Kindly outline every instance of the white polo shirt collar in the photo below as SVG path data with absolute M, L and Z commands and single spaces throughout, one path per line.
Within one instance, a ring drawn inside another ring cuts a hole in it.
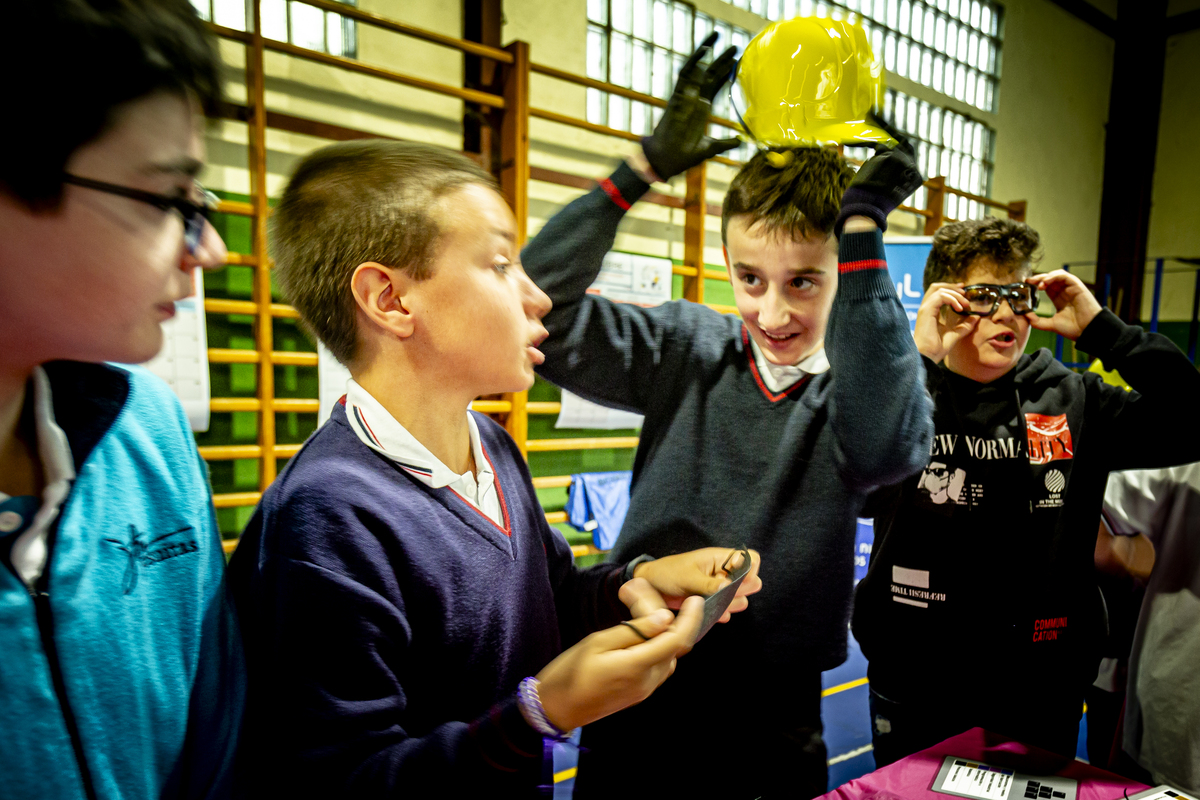
M 347 384 L 345 408 L 350 427 L 364 444 L 383 455 L 418 481 L 434 489 L 449 488 L 503 529 L 507 528 L 493 468 L 483 449 L 476 421 L 468 410 L 467 417 L 470 442 L 478 475 L 468 471 L 460 475 L 446 466 L 397 421 L 369 392 L 352 379 Z
M 807 375 L 814 375 L 828 371 L 830 366 L 823 346 L 794 365 L 777 365 L 767 360 L 761 349 L 753 337 L 748 337 L 761 378 L 766 388 L 775 394 L 788 389 Z
M 0 534 L 28 525 L 13 543 L 9 556 L 14 569 L 25 584 L 32 589 L 45 568 L 48 557 L 47 534 L 51 524 L 57 516 L 76 476 L 72 454 L 66 434 L 57 424 L 54 415 L 50 383 L 44 370 L 38 367 L 33 370 L 25 402 L 32 402 L 35 427 L 36 445 L 43 472 L 44 487 L 40 503 L 31 520 L 16 520 L 17 512 L 7 511 L 0 521 Z M 8 494 L 0 492 L 0 502 L 10 499 Z

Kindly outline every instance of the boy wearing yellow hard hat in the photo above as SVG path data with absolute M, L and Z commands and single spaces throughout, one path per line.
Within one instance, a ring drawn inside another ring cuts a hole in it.
M 763 152 L 742 168 L 725 199 L 722 222 L 726 259 L 741 319 L 682 300 L 647 309 L 587 294 L 626 210 L 658 180 L 668 179 L 736 144 L 706 136 L 712 98 L 728 80 L 732 50 L 705 68 L 699 64 L 713 37 L 683 67 L 664 116 L 637 156 L 554 217 L 521 255 L 529 276 L 553 299 L 540 375 L 587 398 L 645 414 L 628 515 L 612 557 L 633 562 L 702 547 L 748 545 L 762 552 L 762 600 L 702 641 L 655 697 L 584 730 L 576 797 L 811 797 L 825 792 L 827 771 L 820 716 L 821 672 L 845 660 L 857 514 L 872 487 L 901 480 L 923 466 L 930 446 L 931 411 L 918 352 L 886 268 L 881 233 L 889 213 L 921 184 L 910 145 L 880 151 L 855 175 L 833 151 L 809 146 L 772 161 Z

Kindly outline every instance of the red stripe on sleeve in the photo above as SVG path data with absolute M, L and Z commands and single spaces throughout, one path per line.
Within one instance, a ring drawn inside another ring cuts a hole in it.
M 623 210 L 629 210 L 631 205 L 621 194 L 619 189 L 615 185 L 609 178 L 605 178 L 598 182 L 600 187 L 615 204 Z
M 874 269 L 886 269 L 886 261 L 882 259 L 870 259 L 866 260 L 839 263 L 839 272 L 843 273 Z

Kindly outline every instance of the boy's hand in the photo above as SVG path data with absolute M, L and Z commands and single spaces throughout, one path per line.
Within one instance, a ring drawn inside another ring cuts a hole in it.
M 1055 270 L 1048 273 L 1033 275 L 1026 281 L 1044 292 L 1055 304 L 1056 312 L 1052 317 L 1040 317 L 1032 311 L 1026 315 L 1032 327 L 1061 335 L 1073 341 L 1077 339 L 1102 309 L 1101 305 L 1078 277 L 1064 270 Z
M 887 216 L 924 183 L 916 164 L 916 156 L 912 143 L 900 132 L 873 114 L 870 121 L 891 135 L 898 142 L 894 148 L 887 149 L 878 143 L 874 143 L 876 154 L 859 169 L 842 199 L 842 208 L 835 226 L 835 234 L 840 236 L 847 220 L 855 215 L 872 219 L 882 232 L 887 229 Z
M 735 555 L 732 562 L 726 565 L 731 553 L 730 548 L 709 547 L 641 563 L 635 568 L 632 579 L 621 588 L 621 598 L 634 614 L 637 610 L 654 608 L 657 601 L 669 608 L 680 608 L 686 598 L 695 595 L 706 597 L 718 591 L 729 583 L 728 572 L 741 567 L 741 554 Z M 747 609 L 749 602 L 746 597 L 757 592 L 763 587 L 758 574 L 761 558 L 757 551 L 750 550 L 751 568 L 737 591 L 735 598 L 719 621 L 728 622 L 732 614 Z
M 682 67 L 676 85 L 665 110 L 652 135 L 642 139 L 644 154 L 652 170 L 660 180 L 665 181 L 710 158 L 739 146 L 737 138 L 713 139 L 707 133 L 713 98 L 731 77 L 736 60 L 736 48 L 730 47 L 705 69 L 699 63 L 711 50 L 718 37 L 715 31 L 708 36 Z
M 914 336 L 918 351 L 935 363 L 940 363 L 951 349 L 977 327 L 979 316 L 959 315 L 969 309 L 969 303 L 961 290 L 965 284 L 933 283 L 926 293 L 917 313 Z M 943 314 L 942 309 L 947 306 L 959 314 Z
M 677 617 L 662 609 L 624 624 L 593 633 L 557 657 L 538 674 L 540 699 L 547 718 L 559 730 L 568 731 L 643 701 L 674 671 L 677 658 L 690 650 L 698 633 L 703 614 L 703 601 L 699 598 L 688 598 Z
M 667 602 L 659 592 L 644 578 L 638 577 L 628 581 L 621 586 L 618 593 L 619 599 L 626 605 L 632 617 L 647 616 L 660 609 L 669 609 Z

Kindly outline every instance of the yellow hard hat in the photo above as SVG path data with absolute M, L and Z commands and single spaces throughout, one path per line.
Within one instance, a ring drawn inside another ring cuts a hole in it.
M 747 104 L 741 119 L 750 135 L 764 145 L 780 147 L 830 143 L 895 142 L 887 132 L 866 122 L 870 111 L 882 104 L 884 64 L 875 58 L 865 31 L 855 23 L 822 18 L 799 17 L 769 24 L 746 47 L 738 67 L 737 79 Z

